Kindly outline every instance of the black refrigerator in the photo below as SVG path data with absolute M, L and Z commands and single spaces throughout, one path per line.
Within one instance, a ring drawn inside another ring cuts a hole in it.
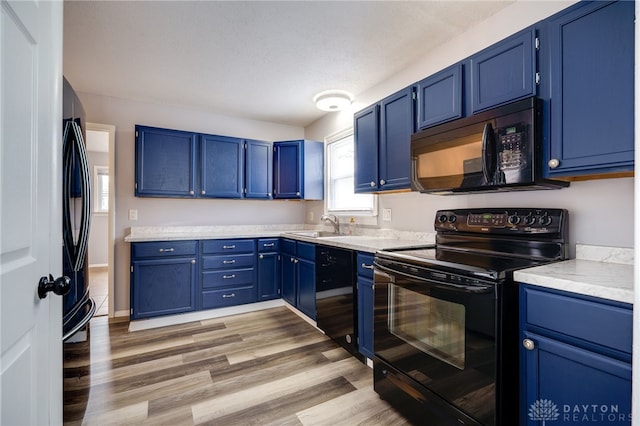
M 85 112 L 77 95 L 65 77 L 63 83 L 63 203 L 63 275 L 70 278 L 70 292 L 63 297 L 63 341 L 67 341 L 79 331 L 83 329 L 94 314 L 96 306 L 89 294 L 88 269 L 87 253 L 91 214 L 91 192 L 89 167 L 85 142 Z

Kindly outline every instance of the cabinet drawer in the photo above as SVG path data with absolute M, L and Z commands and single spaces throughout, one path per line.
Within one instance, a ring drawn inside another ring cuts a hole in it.
M 202 288 L 226 287 L 244 285 L 253 285 L 254 281 L 254 268 L 248 269 L 239 269 L 219 271 L 204 272 L 202 275 Z
M 197 241 L 188 240 L 190 241 L 177 241 L 155 242 L 148 242 L 132 243 L 131 247 L 132 253 L 132 258 L 153 257 L 183 256 L 196 255 L 197 251 Z
M 233 255 L 204 256 L 203 255 L 202 269 L 220 269 L 224 268 L 229 269 L 235 269 L 240 268 L 253 267 L 255 258 L 254 254 L 237 254 Z
M 575 297 L 541 291 L 531 288 L 525 288 L 526 303 L 526 322 L 530 324 L 627 353 L 631 354 L 632 330 L 632 310 L 621 307 Z
M 202 242 L 202 250 L 203 254 L 218 253 L 222 253 L 226 254 L 231 253 L 245 253 L 254 251 L 254 240 L 248 239 L 238 239 L 236 240 L 206 240 Z
M 374 257 L 375 256 L 361 253 L 357 253 L 357 273 L 358 275 L 366 278 L 373 279 L 373 265 Z
M 279 239 L 277 238 L 272 238 L 268 239 L 259 239 L 258 242 L 258 251 L 261 252 L 271 252 L 278 251 L 279 249 Z
M 245 287 L 241 287 L 219 290 L 206 291 L 202 292 L 202 308 L 206 309 L 223 307 L 256 302 L 256 286 L 247 286 Z
M 297 242 L 297 254 L 298 258 L 306 259 L 315 262 L 315 244 L 306 243 L 302 242 Z

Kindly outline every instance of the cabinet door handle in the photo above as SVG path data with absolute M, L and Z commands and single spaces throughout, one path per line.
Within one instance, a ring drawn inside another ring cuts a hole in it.
M 223 264 L 235 264 L 236 260 L 223 260 Z
M 386 181 L 383 179 L 380 180 L 380 185 L 382 186 L 386 184 Z
M 194 260 L 193 258 L 191 261 L 191 264 L 195 264 L 196 262 L 195 258 Z
M 173 248 L 160 248 L 159 251 L 161 253 L 174 252 L 175 249 Z
M 535 349 L 535 344 L 533 340 L 529 339 L 524 339 L 522 343 L 525 349 L 531 351 Z
M 263 247 L 274 247 L 275 245 L 275 243 L 267 243 L 263 244 Z
M 236 247 L 236 245 L 223 245 L 223 247 L 221 248 L 226 249 L 235 249 Z
M 204 195 L 206 194 L 206 191 L 205 190 L 201 190 L 201 194 Z
M 264 257 L 264 255 L 260 254 L 259 257 L 259 259 L 263 259 Z
M 233 279 L 237 276 L 234 274 L 230 275 L 223 275 L 223 279 Z
M 231 293 L 229 294 L 223 294 L 222 297 L 225 298 L 231 298 L 235 297 L 235 293 Z
M 300 192 L 296 192 L 296 196 L 300 196 L 302 194 Z
M 361 266 L 362 268 L 367 269 L 372 269 L 370 270 L 374 269 L 374 266 L 372 265 L 368 265 L 364 263 L 362 263 Z
M 560 165 L 560 161 L 557 159 L 551 159 L 548 161 L 548 165 L 550 169 L 554 169 L 558 167 Z
M 376 185 L 377 184 L 373 181 L 371 181 L 370 184 L 371 187 L 375 187 Z

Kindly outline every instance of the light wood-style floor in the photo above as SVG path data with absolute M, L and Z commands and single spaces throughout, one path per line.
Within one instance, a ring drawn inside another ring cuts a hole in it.
M 143 331 L 128 332 L 128 321 L 109 321 L 107 317 L 92 318 L 89 343 L 65 344 L 65 394 L 64 425 L 119 425 L 142 424 L 190 425 L 194 424 L 229 425 L 404 425 L 409 423 L 373 391 L 371 369 L 350 355 L 330 339 L 285 307 L 280 307 L 251 313 Z

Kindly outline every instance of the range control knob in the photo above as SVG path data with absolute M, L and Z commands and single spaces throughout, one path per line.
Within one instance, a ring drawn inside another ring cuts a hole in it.
M 451 215 L 449 215 L 448 218 L 449 222 L 453 223 L 456 222 L 457 218 L 457 216 L 453 214 Z
M 546 214 L 539 219 L 540 224 L 544 226 L 548 226 L 551 225 L 552 221 L 552 217 Z
M 438 216 L 438 222 L 443 223 L 445 223 L 446 222 L 448 218 L 447 215 L 443 214 L 442 214 Z
M 529 215 L 524 218 L 524 224 L 528 226 L 534 225 L 536 221 L 536 217 Z
M 508 220 L 509 224 L 516 225 L 520 223 L 521 219 L 520 217 L 515 214 L 510 216 L 509 215 Z

